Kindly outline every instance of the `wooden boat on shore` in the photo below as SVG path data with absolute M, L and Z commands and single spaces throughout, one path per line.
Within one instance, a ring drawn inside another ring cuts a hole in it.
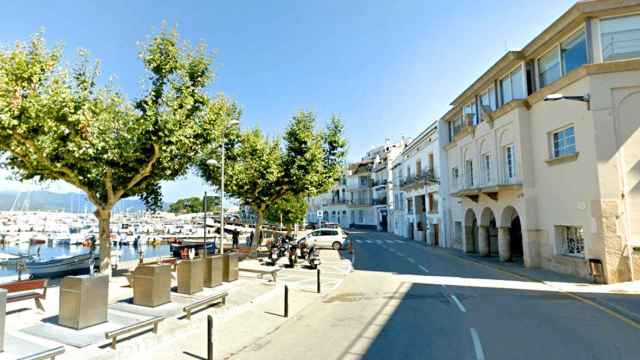
M 61 257 L 45 261 L 30 261 L 24 262 L 29 273 L 35 278 L 43 278 L 60 277 L 68 275 L 84 274 L 89 273 L 90 267 L 92 264 L 96 263 L 96 254 L 92 253 L 81 254 L 81 255 Z

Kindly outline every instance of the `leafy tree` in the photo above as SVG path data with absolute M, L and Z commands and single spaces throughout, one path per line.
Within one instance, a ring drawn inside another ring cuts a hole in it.
M 202 198 L 198 197 L 190 197 L 188 198 L 180 199 L 173 203 L 169 207 L 169 211 L 177 214 L 196 213 L 203 212 L 204 206 Z M 217 208 L 220 204 L 219 197 L 215 196 L 207 196 L 207 211 L 211 211 L 215 212 Z
M 270 207 L 277 206 L 280 200 L 288 197 L 280 206 L 287 207 L 309 195 L 315 195 L 330 188 L 339 176 L 344 156 L 346 143 L 342 137 L 342 125 L 337 118 L 332 120 L 326 132 L 315 131 L 315 114 L 308 112 L 299 112 L 292 119 L 284 134 L 282 146 L 279 140 L 269 140 L 257 129 L 243 133 L 233 132 L 225 142 L 226 156 L 226 173 L 225 182 L 226 192 L 250 206 L 257 215 L 256 230 L 258 237 L 256 244 L 260 242 L 261 228 Z M 200 174 L 213 185 L 220 184 L 220 168 L 207 165 L 208 158 L 220 159 L 221 153 L 215 144 L 204 151 L 199 163 Z
M 89 62 L 86 52 L 81 51 L 79 63 L 69 68 L 61 64 L 62 47 L 48 48 L 41 34 L 34 35 L 29 43 L 19 43 L 13 48 L 0 52 L 0 152 L 5 155 L 5 165 L 22 180 L 34 179 L 39 181 L 62 180 L 82 190 L 96 207 L 95 215 L 99 221 L 100 267 L 102 272 L 110 271 L 110 256 L 109 225 L 112 207 L 120 199 L 137 195 L 151 208 L 157 208 L 161 201 L 160 182 L 184 175 L 203 145 L 212 141 L 211 137 L 221 114 L 234 110 L 236 106 L 221 96 L 212 101 L 203 90 L 212 81 L 211 60 L 204 45 L 193 47 L 182 43 L 175 31 L 162 30 L 143 46 L 140 57 L 147 71 L 148 86 L 139 99 L 132 102 L 110 85 L 98 86 L 98 66 Z
M 267 211 L 267 220 L 273 223 L 279 223 L 282 218 L 282 222 L 287 228 L 290 231 L 293 225 L 297 223 L 301 223 L 303 220 L 307 210 L 307 206 L 306 199 L 302 196 L 286 195 L 270 206 Z

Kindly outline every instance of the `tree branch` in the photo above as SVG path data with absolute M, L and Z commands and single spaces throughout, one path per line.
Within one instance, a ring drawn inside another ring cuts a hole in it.
M 124 193 L 128 190 L 135 186 L 142 180 L 152 172 L 153 166 L 161 156 L 159 144 L 153 144 L 154 151 L 152 156 L 147 163 L 129 182 L 124 188 L 117 191 L 114 196 L 114 199 L 119 200 Z

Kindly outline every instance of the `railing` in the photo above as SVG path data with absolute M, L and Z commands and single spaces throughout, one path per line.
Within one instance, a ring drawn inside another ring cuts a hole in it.
M 333 199 L 328 202 L 328 203 L 333 205 L 338 204 L 347 204 L 348 200 L 344 199 Z
M 373 205 L 387 205 L 387 198 L 385 197 L 386 198 L 373 199 Z
M 387 184 L 388 180 L 386 179 L 382 179 L 380 180 L 374 180 L 372 183 L 372 187 L 374 187 L 383 186 Z
M 372 200 L 362 199 L 364 200 L 351 200 L 347 203 L 350 205 L 355 206 L 370 206 L 374 203 L 373 202 Z
M 411 176 L 407 177 L 400 181 L 400 186 L 405 187 L 413 185 L 435 184 L 439 183 L 439 179 L 435 173 L 434 169 L 429 169 L 421 171 L 421 173 L 415 176 Z

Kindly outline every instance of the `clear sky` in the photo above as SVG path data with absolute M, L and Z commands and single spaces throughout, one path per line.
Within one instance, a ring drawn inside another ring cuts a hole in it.
M 316 112 L 322 125 L 334 113 L 345 121 L 350 160 L 356 160 L 366 151 L 388 138 L 396 141 L 402 136 L 414 136 L 447 111 L 450 102 L 508 50 L 521 48 L 572 5 L 572 0 L 448 1 L 412 0 L 388 1 L 377 0 L 267 1 L 35 1 L 7 1 L 0 12 L 0 42 L 4 47 L 19 39 L 24 40 L 41 28 L 46 29 L 46 38 L 51 44 L 62 42 L 70 60 L 78 48 L 85 48 L 102 61 L 103 76 L 117 75 L 116 85 L 133 99 L 140 93 L 142 66 L 137 57 L 138 43 L 159 28 L 164 20 L 171 26 L 176 25 L 183 38 L 194 42 L 203 41 L 217 51 L 215 64 L 216 80 L 211 93 L 223 92 L 237 101 L 243 109 L 242 127 L 246 128 L 259 126 L 272 136 L 281 133 L 294 112 L 302 108 Z M 172 201 L 183 196 L 200 195 L 208 187 L 192 175 L 184 179 L 163 185 L 165 200 Z M 2 190 L 40 188 L 33 184 L 21 184 L 4 178 L 9 174 L 2 173 L 0 184 Z M 55 191 L 73 190 L 70 186 L 53 183 L 43 187 Z

